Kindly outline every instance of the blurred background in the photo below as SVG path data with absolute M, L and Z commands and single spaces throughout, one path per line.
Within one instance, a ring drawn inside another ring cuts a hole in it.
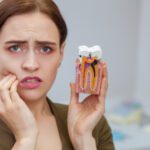
M 115 144 L 116 150 L 146 150 L 150 149 L 150 143 L 148 139 L 150 139 L 150 113 L 149 109 L 150 105 L 150 91 L 149 93 L 150 85 L 150 71 L 149 67 L 150 63 L 150 16 L 149 18 L 150 10 L 150 0 L 81 0 L 64 0 L 66 1 L 55 0 L 59 7 L 67 23 L 69 32 L 66 44 L 64 59 L 60 68 L 59 68 L 57 77 L 52 89 L 49 91 L 48 96 L 55 102 L 64 103 L 69 104 L 70 92 L 69 83 L 75 81 L 75 61 L 78 54 L 78 45 L 86 45 L 90 47 L 96 45 L 100 45 L 103 51 L 103 60 L 107 61 L 109 77 L 109 85 L 108 94 L 106 100 L 106 116 L 112 128 L 113 136 Z

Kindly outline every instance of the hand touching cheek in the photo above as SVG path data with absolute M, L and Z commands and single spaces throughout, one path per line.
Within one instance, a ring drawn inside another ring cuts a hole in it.
M 37 131 L 37 127 L 35 119 L 32 113 L 25 103 L 20 97 L 17 92 L 17 89 L 18 81 L 14 75 L 9 75 L 0 80 L 0 119 L 2 119 L 8 126 L 11 129 L 15 136 L 16 140 L 20 140 L 21 139 L 33 135 L 31 134 L 35 134 L 39 131 Z

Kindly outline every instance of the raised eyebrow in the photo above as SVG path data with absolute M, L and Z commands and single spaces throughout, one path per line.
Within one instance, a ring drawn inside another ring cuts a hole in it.
M 9 40 L 11 41 L 6 41 L 5 44 L 9 44 L 16 43 L 22 44 L 29 43 L 27 41 L 15 40 Z M 48 45 L 49 44 L 54 46 L 58 45 L 54 42 L 48 41 L 35 41 L 36 44 L 47 44 Z
M 9 44 L 18 43 L 23 44 L 28 42 L 25 41 L 13 40 L 9 41 L 6 41 L 5 44 Z
M 48 41 L 36 41 L 37 44 L 47 44 L 48 45 L 49 44 L 54 46 L 58 45 L 54 42 Z

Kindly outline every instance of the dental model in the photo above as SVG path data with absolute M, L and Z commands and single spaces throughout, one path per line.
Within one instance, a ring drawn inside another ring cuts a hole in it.
M 102 51 L 100 47 L 100 46 L 96 45 L 98 46 L 89 47 L 85 46 L 79 46 L 79 50 L 78 57 L 76 60 L 76 93 L 86 93 L 98 95 L 100 91 L 101 80 L 102 76 L 102 66 L 101 61 L 102 55 Z

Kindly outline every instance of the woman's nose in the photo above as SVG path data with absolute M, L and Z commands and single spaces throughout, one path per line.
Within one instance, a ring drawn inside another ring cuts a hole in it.
M 39 69 L 39 64 L 36 57 L 34 53 L 30 53 L 25 59 L 22 65 L 22 68 L 27 71 L 31 72 L 35 71 Z

